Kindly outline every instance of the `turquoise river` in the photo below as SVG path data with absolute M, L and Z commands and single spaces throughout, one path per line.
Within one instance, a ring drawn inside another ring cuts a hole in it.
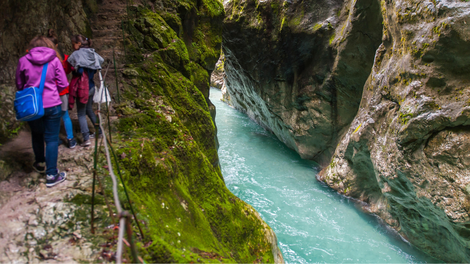
M 275 232 L 286 263 L 427 263 L 436 261 L 410 245 L 382 224 L 376 217 L 365 214 L 357 208 L 355 202 L 342 196 L 316 180 L 315 176 L 318 171 L 317 165 L 313 161 L 302 160 L 296 152 L 288 148 L 274 136 L 251 120 L 246 115 L 235 110 L 220 100 L 222 95 L 220 90 L 211 87 L 211 100 L 217 108 L 216 122 L 220 146 L 219 154 L 222 171 L 228 188 L 237 196 L 254 207 Z

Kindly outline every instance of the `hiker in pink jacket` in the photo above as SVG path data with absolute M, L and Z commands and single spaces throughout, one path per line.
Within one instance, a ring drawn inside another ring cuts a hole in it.
M 68 86 L 68 81 L 62 64 L 58 57 L 53 43 L 46 37 L 42 36 L 38 36 L 31 41 L 28 48 L 28 53 L 24 56 L 20 58 L 16 73 L 16 84 L 18 91 L 28 87 L 39 87 L 43 65 L 49 62 L 44 86 L 43 99 L 43 105 L 45 114 L 42 118 L 28 122 L 31 129 L 33 150 L 35 155 L 35 162 L 32 168 L 41 173 L 46 172 L 46 186 L 51 187 L 65 180 L 66 176 L 66 172 L 59 172 L 57 168 L 58 148 L 59 131 L 60 131 L 61 106 L 62 102 L 58 93 Z M 46 145 L 44 149 L 44 141 Z

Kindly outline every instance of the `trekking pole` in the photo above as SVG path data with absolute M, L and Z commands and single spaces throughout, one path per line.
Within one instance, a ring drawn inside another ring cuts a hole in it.
M 120 92 L 118 84 L 118 76 L 116 64 L 115 53 L 115 49 L 113 46 L 113 57 L 115 73 L 116 85 L 118 103 L 120 103 Z
M 112 154 L 117 167 L 118 173 L 119 176 L 123 186 L 124 191 L 130 207 L 132 213 L 134 217 L 135 221 L 137 225 L 142 238 L 144 238 L 143 232 L 140 226 L 139 222 L 133 209 L 133 207 L 129 198 L 129 197 L 126 186 L 124 182 L 122 177 L 121 172 L 117 158 L 117 157 L 111 144 L 108 142 Z

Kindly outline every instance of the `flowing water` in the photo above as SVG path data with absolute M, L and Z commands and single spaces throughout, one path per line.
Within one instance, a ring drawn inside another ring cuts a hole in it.
M 217 108 L 216 122 L 218 130 L 219 148 L 219 155 L 222 171 L 227 187 L 237 196 L 254 207 L 275 232 L 286 263 L 420 263 L 437 261 L 420 252 L 399 238 L 396 234 L 385 227 L 374 217 L 366 214 L 357 209 L 354 202 L 338 194 L 315 179 L 318 168 L 314 162 L 302 160 L 296 152 L 288 148 L 274 136 L 256 124 L 245 115 L 237 111 L 220 101 L 221 91 L 211 87 L 211 100 Z

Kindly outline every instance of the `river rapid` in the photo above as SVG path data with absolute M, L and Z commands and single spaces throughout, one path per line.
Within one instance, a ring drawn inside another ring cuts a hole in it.
M 340 195 L 325 185 L 317 181 L 315 176 L 319 169 L 316 163 L 301 159 L 296 152 L 288 148 L 273 135 L 251 120 L 244 114 L 230 107 L 219 99 L 223 96 L 220 90 L 211 87 L 211 100 L 217 109 L 216 122 L 218 132 L 220 165 L 227 187 L 238 197 L 254 207 L 275 232 L 286 263 L 421 263 L 436 262 L 436 260 L 422 253 L 396 235 L 394 231 L 390 230 L 375 217 L 364 213 L 358 209 L 354 201 Z

